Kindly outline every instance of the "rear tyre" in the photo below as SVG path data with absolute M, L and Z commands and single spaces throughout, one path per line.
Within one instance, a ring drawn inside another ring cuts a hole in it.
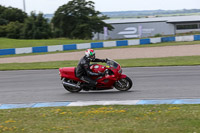
M 133 84 L 131 79 L 128 77 L 121 79 L 116 82 L 115 82 L 114 86 L 117 90 L 122 91 L 129 91 L 127 90 L 131 89 L 132 85 Z
M 67 86 L 63 84 L 63 87 L 68 91 L 72 93 L 77 93 L 81 91 L 83 89 L 81 88 L 76 88 Z M 65 82 L 74 83 L 72 84 L 77 84 L 77 82 L 72 80 L 66 79 L 64 79 Z

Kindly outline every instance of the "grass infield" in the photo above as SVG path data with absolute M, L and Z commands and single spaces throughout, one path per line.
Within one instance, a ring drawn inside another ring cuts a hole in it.
M 0 132 L 13 133 L 53 133 L 190 133 L 196 133 L 200 132 L 200 105 L 153 105 L 121 106 L 116 106 L 98 106 L 76 107 L 67 107 L 45 108 L 30 108 L 22 109 L 4 110 L 0 110 Z
M 16 48 L 29 47 L 47 46 L 56 45 L 73 44 L 83 43 L 98 42 L 100 41 L 90 40 L 73 40 L 65 38 L 49 39 L 43 39 L 39 40 L 33 39 L 14 39 L 4 38 L 0 38 L 0 49 Z

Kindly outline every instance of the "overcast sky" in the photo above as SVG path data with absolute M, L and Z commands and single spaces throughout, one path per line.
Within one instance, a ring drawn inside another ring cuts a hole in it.
M 186 9 L 200 9 L 200 0 L 90 0 L 94 2 L 95 2 L 95 9 L 102 12 L 111 11 L 120 11 L 139 10 L 151 10 L 162 9 L 167 10 Z M 41 12 L 45 14 L 48 13 L 53 14 L 58 8 L 60 6 L 67 3 L 67 2 L 71 0 L 25 0 L 26 4 L 26 12 L 29 13 L 32 11 Z M 0 0 L 0 5 L 6 6 L 6 7 L 10 6 L 18 8 L 23 9 L 23 0 Z

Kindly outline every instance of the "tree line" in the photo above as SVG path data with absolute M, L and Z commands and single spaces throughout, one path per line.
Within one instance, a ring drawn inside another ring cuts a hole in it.
M 43 13 L 36 14 L 35 12 L 31 12 L 30 15 L 17 8 L 0 6 L 0 37 L 4 37 L 18 39 L 44 39 L 53 38 L 64 37 L 72 39 L 91 39 L 95 33 L 103 33 L 103 27 L 108 27 L 109 31 L 113 29 L 112 25 L 107 24 L 102 20 L 109 18 L 100 12 L 95 10 L 94 3 L 95 2 L 83 0 L 71 0 L 67 4 L 60 6 L 54 14 L 52 21 L 50 22 L 44 17 Z

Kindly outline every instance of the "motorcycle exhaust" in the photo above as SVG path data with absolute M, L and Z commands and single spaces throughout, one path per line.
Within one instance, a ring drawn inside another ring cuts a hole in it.
M 72 87 L 73 88 L 80 89 L 81 87 L 76 84 L 72 83 L 66 82 L 63 80 L 62 84 L 65 86 Z

